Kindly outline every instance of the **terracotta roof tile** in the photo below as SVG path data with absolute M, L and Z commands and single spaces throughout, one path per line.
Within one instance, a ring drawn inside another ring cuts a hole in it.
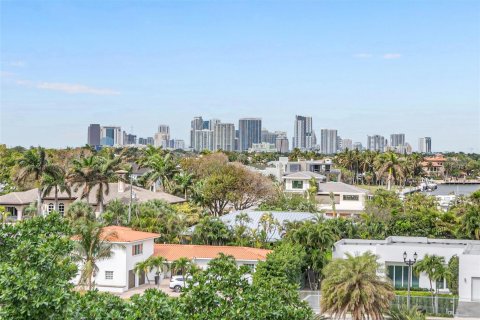
M 154 256 L 161 256 L 165 258 L 169 261 L 173 261 L 183 257 L 191 259 L 195 258 L 198 259 L 212 259 L 216 257 L 221 253 L 232 256 L 237 260 L 265 260 L 267 255 L 271 250 L 246 247 L 226 246 L 191 245 L 173 244 L 154 244 Z
M 152 239 L 160 237 L 160 234 L 140 231 L 137 231 L 127 227 L 115 226 L 108 226 L 103 228 L 103 235 L 104 239 L 110 242 L 117 242 L 121 243 L 130 242 L 134 242 L 143 240 Z M 79 235 L 72 237 L 73 241 L 79 239 Z

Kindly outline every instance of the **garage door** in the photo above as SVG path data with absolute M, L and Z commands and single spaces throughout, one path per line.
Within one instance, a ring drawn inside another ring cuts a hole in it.
M 472 278 L 472 301 L 480 301 L 480 278 L 476 277 L 478 278 Z

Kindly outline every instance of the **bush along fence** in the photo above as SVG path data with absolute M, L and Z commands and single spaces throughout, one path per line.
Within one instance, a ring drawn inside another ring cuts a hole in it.
M 449 297 L 441 296 L 411 296 L 411 306 L 419 309 L 430 315 L 441 316 L 446 316 L 453 317 L 457 309 L 458 303 L 458 297 L 453 296 Z M 403 306 L 407 307 L 407 296 L 403 295 L 396 295 L 394 300 L 392 304 L 399 307 Z

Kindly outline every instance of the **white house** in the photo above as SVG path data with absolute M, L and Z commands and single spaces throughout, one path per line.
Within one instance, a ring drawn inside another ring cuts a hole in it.
M 284 176 L 283 179 L 285 182 L 285 191 L 293 193 L 303 193 L 307 192 L 310 187 L 310 180 L 315 179 L 317 187 L 322 183 L 326 181 L 326 176 L 313 172 L 307 171 L 298 172 L 289 174 Z
M 335 210 L 336 216 L 352 216 L 357 215 L 363 212 L 365 208 L 365 204 L 369 194 L 367 190 L 341 182 L 328 182 L 324 183 L 320 183 L 318 187 L 316 198 L 319 204 L 319 209 L 329 215 L 333 215 Z M 333 194 L 333 200 L 331 199 Z
M 138 274 L 134 272 L 135 265 L 147 259 L 154 254 L 154 239 L 159 237 L 159 234 L 146 232 L 136 231 L 128 227 L 112 226 L 103 228 L 104 239 L 113 244 L 113 255 L 110 259 L 102 260 L 97 262 L 98 270 L 94 277 L 95 288 L 101 291 L 118 292 L 122 292 L 146 283 L 146 279 L 144 272 Z M 72 281 L 77 285 L 80 277 L 80 272 Z M 79 271 L 83 266 L 79 263 Z
M 247 265 L 254 271 L 259 261 L 264 261 L 267 255 L 271 250 L 247 247 L 227 246 L 194 245 L 175 244 L 154 244 L 154 256 L 162 256 L 170 263 L 183 257 L 188 258 L 199 267 L 203 269 L 207 268 L 210 261 L 215 258 L 221 253 L 235 257 L 238 266 Z
M 333 250 L 333 258 L 345 258 L 347 253 L 354 255 L 359 255 L 369 251 L 378 256 L 378 260 L 384 268 L 378 272 L 386 275 L 391 279 L 395 287 L 407 288 L 408 282 L 408 268 L 404 262 L 403 256 L 405 252 L 409 259 L 413 259 L 415 252 L 418 256 L 417 261 L 421 260 L 427 254 L 440 256 L 444 258 L 446 263 L 455 255 L 459 257 L 459 300 L 467 302 L 470 301 L 480 301 L 480 241 L 468 240 L 432 239 L 421 237 L 394 237 L 389 237 L 384 240 L 373 240 L 343 239 L 335 243 Z M 430 288 L 428 277 L 422 272 L 418 277 L 413 271 L 411 285 L 412 288 Z M 435 289 L 437 289 L 441 292 L 448 292 L 445 280 L 433 284 Z

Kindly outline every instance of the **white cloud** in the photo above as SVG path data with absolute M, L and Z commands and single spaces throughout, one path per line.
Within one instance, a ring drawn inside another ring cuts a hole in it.
M 358 54 L 354 54 L 353 57 L 361 59 L 364 59 L 371 58 L 373 55 L 369 53 L 356 53 Z
M 398 59 L 402 57 L 402 55 L 398 53 L 387 53 L 383 55 L 383 59 Z
M 35 85 L 36 88 L 46 90 L 61 91 L 70 94 L 82 94 L 105 95 L 119 95 L 120 92 L 110 89 L 105 89 L 89 87 L 85 85 L 77 84 L 61 83 L 57 83 L 43 82 Z

